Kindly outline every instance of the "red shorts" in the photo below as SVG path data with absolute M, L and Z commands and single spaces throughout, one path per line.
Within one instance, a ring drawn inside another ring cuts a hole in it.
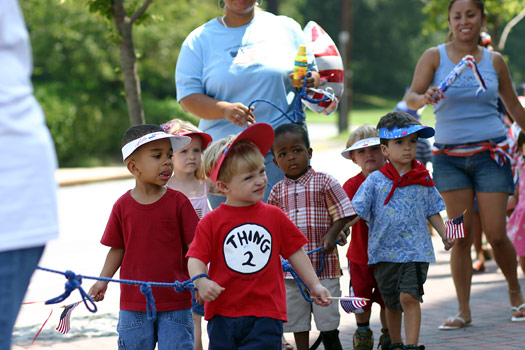
M 373 302 L 378 303 L 382 308 L 386 308 L 374 277 L 374 266 L 363 265 L 349 261 L 350 285 L 349 287 L 351 296 L 356 296 L 366 298 L 372 300 L 363 309 L 366 311 L 370 309 Z

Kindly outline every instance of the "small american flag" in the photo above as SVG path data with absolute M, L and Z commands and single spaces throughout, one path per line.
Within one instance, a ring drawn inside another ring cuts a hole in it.
M 446 239 L 452 239 L 463 238 L 465 237 L 464 224 L 464 214 L 466 213 L 466 209 L 461 216 L 448 220 L 445 221 L 446 231 Z
M 367 305 L 367 301 L 362 298 L 350 297 L 341 297 L 340 300 L 341 307 L 348 313 L 360 313 L 364 312 L 363 307 Z
M 58 325 L 56 329 L 59 332 L 63 334 L 67 334 L 69 332 L 70 328 L 70 319 L 73 309 L 81 303 L 81 301 L 65 306 L 64 305 L 64 310 L 60 316 L 60 320 Z

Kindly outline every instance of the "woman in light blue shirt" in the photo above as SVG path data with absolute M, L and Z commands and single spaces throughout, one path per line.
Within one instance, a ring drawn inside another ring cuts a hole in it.
M 214 141 L 239 132 L 245 127 L 255 122 L 266 122 L 274 128 L 289 121 L 278 110 L 266 103 L 257 103 L 249 110 L 248 105 L 256 99 L 269 100 L 288 113 L 292 111 L 297 90 L 290 85 L 292 81 L 290 77 L 299 45 L 305 45 L 305 38 L 299 24 L 286 16 L 278 16 L 257 9 L 255 0 L 241 2 L 230 0 L 225 0 L 224 16 L 213 19 L 194 30 L 183 43 L 177 63 L 175 76 L 178 100 L 184 109 L 200 118 L 199 128 L 211 135 Z M 282 177 L 282 173 L 273 163 L 271 155 L 267 155 L 266 160 L 267 173 L 270 185 L 277 183 Z M 319 74 L 314 70 L 307 81 L 307 87 L 319 86 Z M 316 69 L 313 55 L 307 50 L 310 71 Z M 212 199 L 212 207 L 218 205 Z M 265 199 L 269 192 L 269 186 Z

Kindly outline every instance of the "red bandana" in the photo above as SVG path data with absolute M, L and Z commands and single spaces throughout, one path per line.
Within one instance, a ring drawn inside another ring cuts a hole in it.
M 388 161 L 386 163 L 383 167 L 379 169 L 385 176 L 393 181 L 392 188 L 384 203 L 386 205 L 394 193 L 396 187 L 402 187 L 415 184 L 430 187 L 436 186 L 435 185 L 428 171 L 424 165 L 420 162 L 414 159 L 412 162 L 412 169 L 406 173 L 401 177 L 398 173 L 394 166 Z

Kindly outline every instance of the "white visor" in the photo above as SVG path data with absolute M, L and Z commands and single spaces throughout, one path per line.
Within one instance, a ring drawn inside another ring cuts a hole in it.
M 350 156 L 351 151 L 355 150 L 369 147 L 376 146 L 380 144 L 380 139 L 377 137 L 371 137 L 373 138 L 368 138 L 360 140 L 356 142 L 351 146 L 342 151 L 341 154 L 344 158 L 351 159 Z
M 191 138 L 186 136 L 173 135 L 162 131 L 147 134 L 143 136 L 128 143 L 122 147 L 122 154 L 124 162 L 135 150 L 141 146 L 150 142 L 166 138 L 169 138 L 171 143 L 173 152 L 175 152 L 189 144 L 191 142 Z

